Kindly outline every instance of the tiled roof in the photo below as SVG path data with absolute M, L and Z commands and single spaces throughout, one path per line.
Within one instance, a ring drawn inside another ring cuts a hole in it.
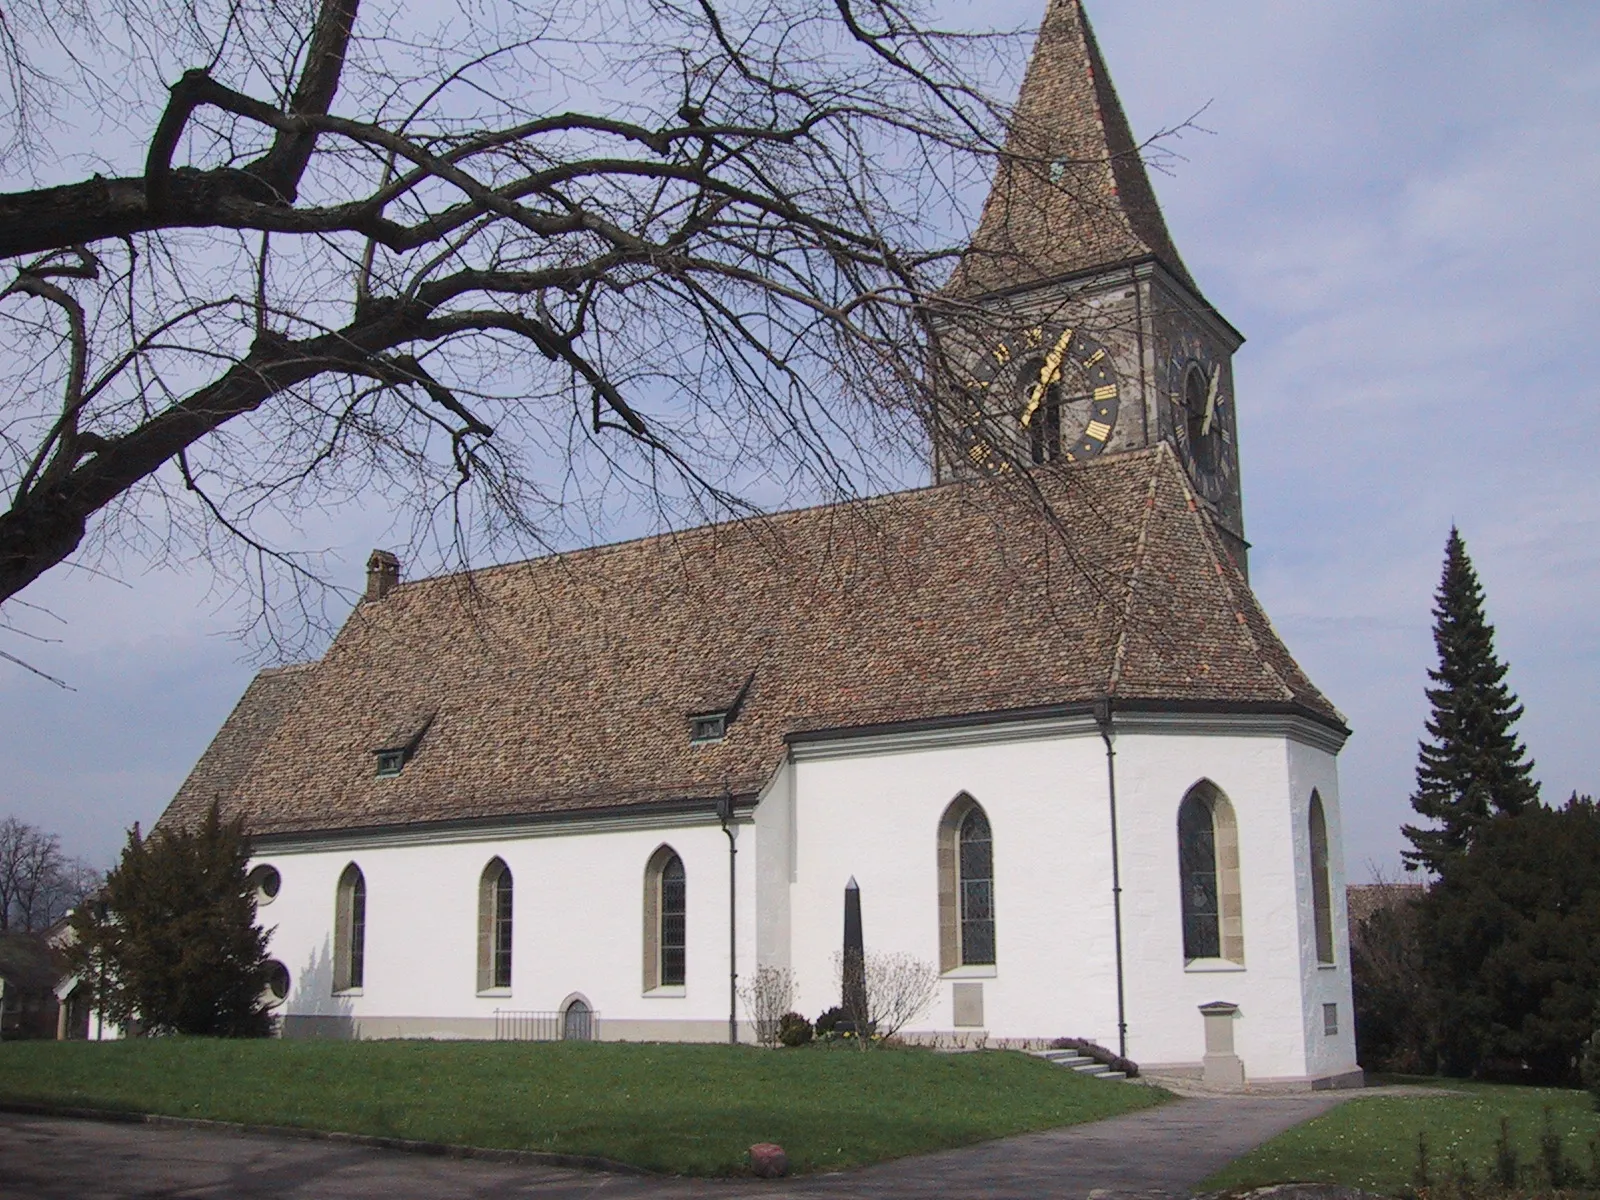
M 1358 926 L 1379 912 L 1421 899 L 1426 891 L 1423 883 L 1388 882 L 1373 884 L 1353 884 L 1347 886 L 1347 910 L 1349 924 L 1353 934 Z
M 1079 0 L 1050 0 L 1024 80 L 979 228 L 946 293 L 970 299 L 984 293 L 1153 256 L 1187 286 L 1197 291 L 1168 233 L 1135 140 Z
M 64 964 L 41 935 L 34 933 L 15 932 L 0 934 L 0 977 L 9 985 L 19 990 L 40 991 L 54 987 L 64 974 Z
M 322 660 L 311 668 L 259 676 L 162 820 L 196 820 L 214 794 L 255 833 L 297 832 L 585 810 L 756 792 L 785 758 L 790 735 L 1089 702 L 1108 690 L 1123 704 L 1176 701 L 1300 711 L 1333 727 L 1342 719 L 1294 664 L 1230 560 L 1171 452 L 1164 446 L 1064 471 L 954 484 L 738 522 L 401 585 L 382 600 L 359 604 Z M 434 714 L 401 775 L 378 778 L 373 753 L 419 713 Z M 691 745 L 689 717 L 728 707 L 749 684 L 724 741 Z
M 303 685 L 314 668 L 311 663 L 263 670 L 255 677 L 181 787 L 162 819 L 167 820 L 170 814 L 185 814 L 185 819 L 203 816 L 213 799 L 233 803 L 262 750 L 277 731 L 285 716 L 294 707 Z

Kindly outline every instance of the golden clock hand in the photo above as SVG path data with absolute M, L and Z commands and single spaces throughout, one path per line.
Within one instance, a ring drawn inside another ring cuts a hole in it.
M 1201 437 L 1208 437 L 1214 417 L 1220 379 L 1220 364 L 1216 364 L 1208 388 L 1208 393 L 1201 431 Z
M 1065 329 L 1045 358 L 1038 380 L 1030 387 L 1028 402 L 1020 420 L 1024 428 L 1028 427 L 1032 416 L 1043 402 L 1048 389 L 1057 381 L 1065 354 L 1074 334 L 1074 329 Z

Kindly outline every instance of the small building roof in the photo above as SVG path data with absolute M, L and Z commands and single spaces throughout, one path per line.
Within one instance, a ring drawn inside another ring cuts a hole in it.
M 0 933 L 0 978 L 4 979 L 8 988 L 37 992 L 52 989 L 65 973 L 61 960 L 41 935 L 22 932 Z
M 1185 287 L 1200 295 L 1170 238 L 1140 153 L 1080 0 L 1050 0 L 1023 82 L 978 229 L 945 294 L 963 299 L 1148 258 L 1158 259 Z
M 701 528 L 397 586 L 382 600 L 358 605 L 320 663 L 259 675 L 162 817 L 162 823 L 199 820 L 213 797 L 258 835 L 561 813 L 755 794 L 787 756 L 789 740 L 836 731 L 1019 713 L 1113 697 L 1118 705 L 1296 712 L 1342 732 L 1342 718 L 1296 666 L 1232 561 L 1166 445 L 1078 467 L 953 484 Z M 416 713 L 432 714 L 401 773 L 380 778 L 373 757 Z M 742 696 L 721 740 L 693 742 L 690 717 L 726 709 Z

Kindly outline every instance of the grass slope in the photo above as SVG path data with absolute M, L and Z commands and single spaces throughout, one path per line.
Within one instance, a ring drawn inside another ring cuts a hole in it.
M 582 1043 L 235 1041 L 169 1038 L 113 1043 L 7 1043 L 0 1046 L 0 1098 L 390 1136 L 476 1146 L 596 1155 L 659 1171 L 697 1175 L 740 1173 L 750 1144 L 770 1140 L 784 1145 L 796 1172 L 834 1169 L 1109 1116 L 1159 1103 L 1167 1094 L 1153 1088 L 1091 1080 L 1019 1053 L 940 1054 L 929 1051 L 818 1047 L 772 1052 L 748 1047 Z
M 1291 1181 L 1328 1182 L 1395 1195 L 1413 1184 L 1418 1160 L 1418 1136 L 1427 1133 L 1433 1179 L 1442 1180 L 1453 1175 L 1452 1160 L 1466 1164 L 1480 1183 L 1490 1177 L 1502 1115 L 1510 1119 L 1511 1139 L 1530 1184 L 1543 1183 L 1538 1146 L 1547 1108 L 1551 1109 L 1551 1128 L 1564 1139 L 1565 1156 L 1588 1175 L 1591 1169 L 1591 1142 L 1600 1136 L 1600 1119 L 1587 1092 L 1453 1081 L 1405 1080 L 1428 1085 L 1428 1094 L 1353 1099 L 1324 1115 L 1274 1138 L 1204 1181 L 1202 1191 L 1242 1188 Z

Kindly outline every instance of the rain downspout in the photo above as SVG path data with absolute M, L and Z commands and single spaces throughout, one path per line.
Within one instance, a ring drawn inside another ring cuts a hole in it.
M 736 829 L 733 824 L 733 804 L 731 793 L 727 793 L 718 801 L 717 817 L 728 840 L 729 850 L 729 1002 L 730 1006 L 728 1040 L 730 1044 L 738 1044 L 736 909 Z
M 1126 1020 L 1120 872 L 1116 792 L 1115 753 L 1112 737 L 1112 703 L 1109 696 L 1102 696 L 1094 703 L 1094 718 L 1105 746 L 1108 782 L 1114 927 L 1115 961 L 1119 1055 L 1127 1058 L 1127 1024 Z

